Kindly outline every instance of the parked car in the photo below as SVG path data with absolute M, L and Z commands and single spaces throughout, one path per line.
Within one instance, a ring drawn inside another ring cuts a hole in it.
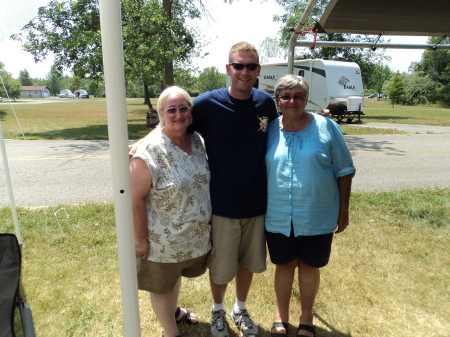
M 68 89 L 64 89 L 60 91 L 59 98 L 73 98 L 76 96 L 71 92 L 72 91 Z
M 371 94 L 367 97 L 370 98 L 376 98 L 377 96 L 378 95 L 374 93 L 372 94 Z
M 4 101 L 3 100 L 3 99 L 0 95 L 0 102 Z

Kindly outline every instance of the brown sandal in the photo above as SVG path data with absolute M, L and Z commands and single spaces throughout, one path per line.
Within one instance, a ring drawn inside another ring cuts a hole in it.
M 313 337 L 315 337 L 315 330 L 314 326 L 312 326 L 304 324 L 300 324 L 298 328 L 297 333 L 298 334 L 298 331 L 303 330 L 307 330 L 305 331 L 311 332 L 313 333 Z M 310 336 L 303 335 L 299 335 L 297 336 L 300 337 L 308 337 Z
M 195 318 L 194 319 L 191 315 L 191 312 L 185 308 L 186 312 L 179 320 L 176 320 L 177 324 L 187 324 L 196 325 L 198 322 L 199 321 L 197 317 Z M 175 318 L 177 319 L 181 312 L 181 308 L 179 307 L 177 307 L 175 314 Z
M 285 333 L 279 332 L 271 332 L 271 337 L 287 337 L 288 335 L 288 323 L 282 322 L 274 322 L 271 329 L 272 330 L 275 328 L 283 328 L 285 329 Z

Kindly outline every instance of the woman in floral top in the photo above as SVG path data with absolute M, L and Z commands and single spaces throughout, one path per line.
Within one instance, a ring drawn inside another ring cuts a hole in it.
M 187 133 L 187 129 L 192 121 L 191 111 L 193 104 L 187 92 L 175 85 L 164 90 L 158 101 L 157 108 L 161 124 L 145 138 L 130 161 L 135 238 L 135 246 L 137 258 L 138 288 L 150 292 L 151 303 L 156 316 L 163 329 L 163 337 L 179 337 L 177 322 L 195 324 L 199 321 L 194 314 L 185 309 L 177 307 L 177 303 L 181 285 L 181 276 L 190 277 L 198 277 L 206 271 L 207 255 L 210 249 L 210 228 L 211 208 L 209 190 L 210 174 L 202 138 L 196 133 Z

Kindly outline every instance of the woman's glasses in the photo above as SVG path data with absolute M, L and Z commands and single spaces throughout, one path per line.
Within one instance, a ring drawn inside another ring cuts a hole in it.
M 234 62 L 229 64 L 230 65 L 235 69 L 239 71 L 243 70 L 246 66 L 247 68 L 247 70 L 253 71 L 257 69 L 260 65 L 261 64 L 255 63 L 247 63 L 249 64 L 237 63 Z
M 180 111 L 180 113 L 184 114 L 190 111 L 192 109 L 188 106 L 181 106 L 178 108 L 174 107 L 170 107 L 165 110 L 162 110 L 169 114 L 174 114 L 178 111 Z
M 292 96 L 288 95 L 283 95 L 279 97 L 281 100 L 286 101 L 290 101 L 291 99 L 295 101 L 300 101 L 306 96 L 302 94 L 296 94 Z

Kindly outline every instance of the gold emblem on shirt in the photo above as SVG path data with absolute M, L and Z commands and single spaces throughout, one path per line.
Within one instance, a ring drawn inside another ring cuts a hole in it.
M 259 126 L 260 124 L 259 129 L 258 131 L 267 132 L 268 124 L 268 117 L 261 117 L 257 116 L 257 117 L 260 121 Z

